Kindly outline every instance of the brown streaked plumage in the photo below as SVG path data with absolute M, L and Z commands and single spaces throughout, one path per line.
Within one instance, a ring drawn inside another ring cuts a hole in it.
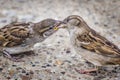
M 28 28 L 28 25 L 30 24 L 26 23 L 14 23 L 7 25 L 0 29 L 0 46 L 5 47 L 10 47 L 18 45 L 22 43 L 25 39 L 26 38 L 28 38 L 30 34 L 29 35 L 30 32 Z
M 72 15 L 63 20 L 64 24 L 60 25 L 58 25 L 58 28 L 67 28 L 68 31 L 70 35 L 70 39 L 73 46 L 78 54 L 79 54 L 85 59 L 89 62 L 90 62 L 97 66 L 109 65 L 113 64 L 111 65 L 120 65 L 120 49 L 114 44 L 108 40 L 104 37 L 98 34 L 95 30 L 91 29 L 83 19 L 79 16 L 75 15 Z
M 41 42 L 51 35 L 55 32 L 57 32 L 51 28 L 54 27 L 57 23 L 58 25 L 59 21 L 52 19 L 46 19 L 42 21 L 37 23 L 12 23 L 7 25 L 0 29 L 0 44 L 1 52 L 2 52 L 10 56 L 10 55 L 23 53 L 26 52 L 33 51 L 33 47 L 35 43 L 40 42 Z

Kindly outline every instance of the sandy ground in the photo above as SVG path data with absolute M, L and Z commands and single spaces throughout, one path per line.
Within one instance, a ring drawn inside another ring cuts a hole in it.
M 82 59 L 80 55 L 76 53 L 75 52 L 70 43 L 68 31 L 64 29 L 61 29 L 47 39 L 43 42 L 41 43 L 37 43 L 35 46 L 35 54 L 28 55 L 24 55 L 22 59 L 26 61 L 24 62 L 15 62 L 11 61 L 3 56 L 4 55 L 0 54 L 0 80 L 120 80 L 120 67 L 112 67 L 108 68 L 104 67 L 101 71 L 101 72 L 91 74 L 91 75 L 80 74 L 74 70 L 76 69 L 74 68 L 80 69 L 93 68 L 92 64 L 88 63 L 83 59 Z M 0 27 L 1 27 L 17 19 L 20 22 L 27 22 L 31 21 L 33 22 L 37 22 L 46 18 L 52 18 L 62 20 L 66 17 L 73 14 L 80 15 L 87 22 L 89 26 L 114 43 L 120 47 L 120 36 L 119 38 L 120 32 L 120 0 L 65 0 L 15 0 L 0 0 Z

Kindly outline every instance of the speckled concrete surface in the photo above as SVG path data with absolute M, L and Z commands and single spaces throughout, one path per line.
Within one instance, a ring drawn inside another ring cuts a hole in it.
M 47 39 L 43 42 L 35 45 L 35 54 L 27 55 L 29 54 L 24 54 L 22 59 L 26 61 L 24 62 L 13 62 L 6 58 L 1 54 L 0 55 L 0 80 L 120 80 L 120 67 L 107 67 L 107 71 L 106 72 L 106 67 L 101 70 L 101 72 L 95 73 L 91 75 L 80 74 L 74 70 L 76 69 L 74 68 L 80 69 L 93 68 L 93 64 L 88 64 L 85 60 L 81 58 L 81 56 L 76 53 L 75 52 L 70 43 L 69 39 L 69 35 L 66 29 L 61 29 Z M 1 27 L 11 22 L 16 20 L 16 19 L 21 22 L 29 22 L 27 21 L 37 22 L 46 18 L 53 18 L 57 19 L 62 20 L 66 17 L 73 14 L 79 15 L 84 18 L 84 19 L 88 24 L 89 26 L 101 34 L 120 47 L 120 36 L 119 38 L 120 32 L 120 0 L 65 0 L 15 0 L 0 0 L 0 27 Z

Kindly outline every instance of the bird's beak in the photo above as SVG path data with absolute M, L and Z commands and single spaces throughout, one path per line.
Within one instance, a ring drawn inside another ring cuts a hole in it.
M 59 21 L 59 23 L 58 23 L 54 26 L 54 30 L 57 30 L 61 28 L 66 28 L 67 26 L 67 24 L 63 21 Z

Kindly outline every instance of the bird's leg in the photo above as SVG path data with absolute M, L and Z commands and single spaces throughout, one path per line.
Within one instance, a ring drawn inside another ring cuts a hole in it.
M 79 70 L 75 68 L 76 71 L 81 74 L 88 74 L 88 75 L 93 72 L 97 72 L 99 68 L 98 66 L 95 66 L 95 68 L 86 70 Z
M 18 57 L 12 57 L 12 56 L 8 51 L 4 50 L 3 50 L 3 52 L 5 56 L 6 57 L 11 60 L 15 62 L 23 62 L 23 60 L 22 60 Z

